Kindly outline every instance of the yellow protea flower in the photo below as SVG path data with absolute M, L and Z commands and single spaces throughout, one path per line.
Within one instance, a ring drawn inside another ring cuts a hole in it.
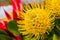
M 49 4 L 51 6 L 49 7 L 56 8 L 56 7 L 60 8 L 60 0 L 45 0 L 46 3 L 48 7 Z
M 46 8 L 52 10 L 52 12 L 57 16 L 55 17 L 59 17 L 60 19 L 60 0 L 45 0 L 46 6 Z
M 45 11 L 45 10 L 37 8 L 35 9 L 33 9 L 26 12 L 24 19 L 24 24 L 25 22 L 24 29 L 26 30 L 30 33 L 34 33 L 36 35 L 41 34 L 41 35 L 45 33 L 46 32 L 48 32 L 46 30 L 50 29 L 51 31 L 51 22 L 53 18 L 50 19 L 50 13 Z M 48 14 L 47 15 L 47 13 L 48 13 Z
M 36 4 L 34 5 L 34 4 L 29 4 L 27 6 L 25 6 L 26 7 L 24 10 L 25 12 L 24 13 L 25 13 L 23 20 L 17 21 L 18 22 L 18 24 L 20 24 L 20 25 L 18 25 L 19 26 L 19 30 L 24 30 L 23 32 L 21 32 L 22 33 L 22 35 L 27 35 L 27 36 L 25 36 L 24 38 L 30 38 L 33 37 L 32 39 L 28 39 L 28 40 L 39 40 L 39 39 L 43 39 L 48 36 L 47 35 L 49 35 L 49 32 L 54 28 L 54 15 L 51 12 L 50 10 L 46 10 L 45 8 L 41 8 L 42 5 L 40 5 L 38 4 L 37 7 L 35 7 Z M 46 33 L 48 34 L 46 35 Z M 29 8 L 31 8 L 29 9 Z M 30 5 L 30 6 L 29 6 Z M 27 34 L 28 34 L 28 35 Z M 35 35 L 35 36 L 34 35 Z M 34 37 L 33 36 L 34 36 Z

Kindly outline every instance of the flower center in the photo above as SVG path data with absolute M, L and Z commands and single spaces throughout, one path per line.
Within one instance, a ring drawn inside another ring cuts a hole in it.
M 46 33 L 50 33 L 47 31 L 51 31 L 53 29 L 54 21 L 54 16 L 47 11 L 42 9 L 36 8 L 37 9 L 28 10 L 25 15 L 24 20 L 24 24 L 25 24 L 23 29 L 25 29 L 28 33 L 32 33 L 36 35 L 40 34 L 41 35 L 45 34 Z

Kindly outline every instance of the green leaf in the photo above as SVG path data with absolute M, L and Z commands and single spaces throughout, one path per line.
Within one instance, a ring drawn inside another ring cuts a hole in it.
M 60 30 L 55 27 L 54 30 L 56 35 L 60 36 Z
M 8 30 L 14 34 L 19 35 L 20 34 L 18 30 L 17 22 L 14 20 L 13 20 L 9 22 L 8 25 Z
M 6 39 L 11 40 L 13 40 L 11 36 L 9 36 L 9 34 L 2 30 L 0 30 L 0 40 L 8 40 Z
M 6 5 L 10 5 L 11 4 L 10 0 L 0 0 L 0 4 L 3 3 Z
M 55 29 L 54 27 L 55 33 L 56 35 L 60 36 L 60 18 L 56 18 L 55 23 Z
M 56 26 L 57 24 L 60 28 L 60 18 L 56 18 L 55 23 Z
M 50 31 L 48 36 L 47 34 L 48 39 L 47 37 L 48 40 L 53 40 L 53 36 L 55 32 L 54 33 L 54 28 L 51 32 Z M 45 38 L 45 40 L 46 40 L 46 39 Z
M 57 35 L 55 33 L 53 36 L 53 40 L 58 40 Z

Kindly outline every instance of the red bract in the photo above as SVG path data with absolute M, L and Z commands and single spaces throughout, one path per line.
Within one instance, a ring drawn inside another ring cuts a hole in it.
M 14 9 L 13 11 L 13 19 L 15 19 L 15 21 L 18 17 L 18 15 L 16 11 Z
M 8 20 L 12 20 L 12 17 L 4 10 L 6 17 Z
M 15 19 L 15 21 L 18 17 L 18 8 L 15 0 L 11 0 L 13 8 L 13 19 Z
M 19 11 L 22 11 L 23 9 L 23 5 L 22 0 L 16 0 Z
M 14 1 L 16 0 L 11 0 L 13 8 L 13 19 L 16 19 L 14 20 L 18 19 L 19 13 L 19 11 L 22 12 L 23 8 L 22 0 L 18 0 Z
M 0 29 L 3 30 L 7 30 L 7 21 L 4 21 L 0 19 Z
M 13 10 L 18 11 L 18 8 L 15 0 L 11 0 L 12 4 Z

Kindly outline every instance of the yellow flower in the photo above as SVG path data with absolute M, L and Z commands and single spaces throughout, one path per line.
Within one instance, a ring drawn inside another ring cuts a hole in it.
M 30 33 L 32 33 L 36 35 L 41 34 L 41 35 L 46 33 L 48 29 L 49 32 L 52 28 L 53 28 L 51 24 L 51 22 L 54 18 L 55 17 L 50 18 L 51 14 L 48 12 L 42 9 L 36 8 L 37 9 L 33 9 L 26 12 L 24 19 L 24 25 L 25 23 L 24 28 L 24 29 L 28 31 Z
M 48 5 L 53 8 L 58 8 L 56 7 L 60 8 L 60 0 L 45 0 L 45 1 L 47 5 L 48 8 Z
M 45 0 L 46 6 L 46 8 L 52 10 L 53 14 L 54 12 L 56 16 L 60 16 L 60 0 Z
M 42 40 L 43 39 L 47 36 L 48 34 L 49 36 L 49 32 L 51 32 L 51 31 L 54 27 L 54 19 L 55 17 L 53 13 L 51 13 L 52 11 L 48 9 L 46 9 L 45 10 L 44 5 L 43 6 L 41 2 L 40 6 L 38 3 L 37 8 L 35 5 L 37 4 L 33 5 L 35 4 L 29 4 L 26 6 L 25 4 L 25 7 L 24 12 L 25 10 L 23 20 L 21 20 L 17 21 L 19 25 L 17 26 L 19 26 L 19 30 L 23 31 L 19 33 L 22 33 L 23 35 L 27 35 L 26 37 L 25 38 L 31 38 L 34 34 L 35 36 L 31 39 L 34 40 L 39 39 L 40 36 Z M 47 35 L 45 34 L 47 33 Z M 27 34 L 29 34 L 28 36 Z M 29 5 L 30 5 L 30 6 L 29 7 Z M 35 39 L 35 37 L 36 37 L 36 38 Z M 30 39 L 28 39 L 28 40 L 29 40 Z

